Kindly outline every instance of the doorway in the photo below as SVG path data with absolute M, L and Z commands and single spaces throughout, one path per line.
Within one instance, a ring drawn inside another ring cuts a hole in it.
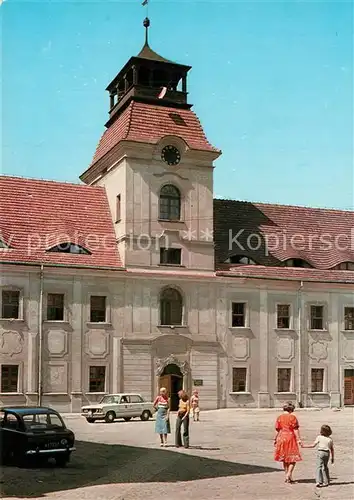
M 183 389 L 183 375 L 180 369 L 177 365 L 173 364 L 168 364 L 164 369 L 162 373 L 159 378 L 159 388 L 164 387 L 167 389 L 168 394 L 170 398 L 171 411 L 177 411 L 178 409 L 179 401 L 178 392 Z
M 345 369 L 344 372 L 344 405 L 354 405 L 354 369 Z

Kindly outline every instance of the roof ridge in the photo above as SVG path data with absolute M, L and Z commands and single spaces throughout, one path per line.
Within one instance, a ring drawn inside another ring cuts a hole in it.
M 94 187 L 96 188 L 99 187 L 102 189 L 100 186 L 90 186 L 86 184 L 82 183 L 77 183 L 66 181 L 61 181 L 57 180 L 40 178 L 32 177 L 19 176 L 7 174 L 0 174 L 0 181 L 2 178 L 7 179 L 29 181 L 45 183 L 50 183 L 59 185 L 60 184 L 67 186 L 73 186 L 81 188 Z
M 224 198 L 214 198 L 213 201 L 220 201 L 238 203 L 248 203 L 254 205 L 258 205 L 270 207 L 289 208 L 296 208 L 303 209 L 320 211 L 337 212 L 345 212 L 354 213 L 354 208 L 343 209 L 339 208 L 323 207 L 313 207 L 306 205 L 295 205 L 289 204 L 273 203 L 261 202 L 246 200 L 240 200 Z

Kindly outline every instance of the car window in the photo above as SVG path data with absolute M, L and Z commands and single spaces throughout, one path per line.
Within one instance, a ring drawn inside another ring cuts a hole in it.
M 138 395 L 134 395 L 130 396 L 130 402 L 133 403 L 139 403 L 143 402 L 142 398 Z
M 3 428 L 12 429 L 18 429 L 19 427 L 19 421 L 15 414 L 8 413 L 5 417 L 4 419 Z
M 23 415 L 23 420 L 25 424 L 26 429 L 38 429 L 59 428 L 63 428 L 64 426 L 63 422 L 59 416 L 55 413 L 37 414 L 29 414 L 31 413 Z
M 104 396 L 100 402 L 102 404 L 111 404 L 115 402 L 114 399 L 116 399 L 112 396 L 105 396 L 105 398 Z
M 123 396 L 122 395 L 120 402 L 122 404 L 126 404 L 130 402 L 129 396 L 125 396 L 127 395 Z

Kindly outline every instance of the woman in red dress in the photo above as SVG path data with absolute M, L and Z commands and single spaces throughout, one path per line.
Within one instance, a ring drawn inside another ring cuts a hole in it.
M 301 445 L 301 441 L 299 431 L 299 424 L 297 419 L 293 412 L 295 408 L 290 401 L 283 406 L 284 413 L 277 418 L 275 427 L 276 433 L 274 440 L 275 452 L 274 456 L 275 460 L 283 463 L 285 474 L 285 482 L 289 483 L 293 483 L 292 474 L 295 466 L 297 462 L 302 460 L 299 449 L 299 445 Z

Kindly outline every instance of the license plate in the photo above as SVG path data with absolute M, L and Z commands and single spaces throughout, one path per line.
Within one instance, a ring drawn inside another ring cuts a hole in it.
M 51 449 L 59 447 L 59 442 L 48 442 L 50 443 L 45 443 L 44 447 L 48 449 Z

